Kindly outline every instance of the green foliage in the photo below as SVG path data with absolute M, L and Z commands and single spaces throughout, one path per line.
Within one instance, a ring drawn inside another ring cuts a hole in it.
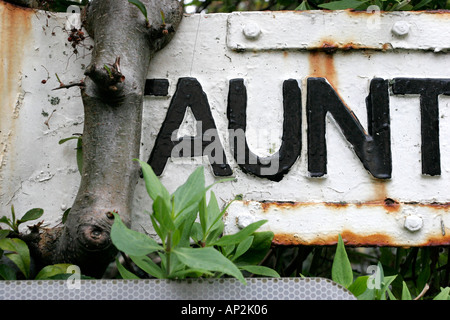
M 128 0 L 128 2 L 134 5 L 141 11 L 145 18 L 147 23 L 149 22 L 148 17 L 147 11 L 145 6 L 141 1 L 137 0 Z
M 391 300 L 413 300 L 410 289 L 404 280 L 400 280 L 401 290 L 394 294 L 394 282 L 397 278 L 401 278 L 401 275 L 394 275 L 386 276 L 380 261 L 375 268 L 372 268 L 373 273 L 369 276 L 359 276 L 354 279 L 353 271 L 346 252 L 343 241 L 339 234 L 338 243 L 333 261 L 332 276 L 332 280 L 342 285 L 355 295 L 360 300 L 385 300 L 388 298 Z M 440 292 L 434 297 L 434 300 L 450 300 L 450 286 L 444 288 L 440 288 Z M 419 295 L 415 299 L 423 298 Z
M 19 225 L 25 222 L 36 220 L 40 218 L 43 214 L 43 209 L 37 208 L 32 209 L 26 212 L 20 219 L 17 219 L 13 205 L 11 208 L 11 219 L 5 216 L 0 218 L 0 223 L 6 224 L 11 229 L 0 229 L 0 280 L 17 280 L 17 271 L 9 264 L 7 264 L 5 259 L 7 259 L 20 270 L 21 278 L 28 279 L 32 279 L 31 264 L 31 258 L 28 246 L 22 239 L 18 238 L 19 234 Z M 35 280 L 51 279 L 55 277 L 61 278 L 71 276 L 66 271 L 70 264 L 56 264 L 43 267 L 34 278 Z
M 32 279 L 31 270 L 31 259 L 29 249 L 26 243 L 22 240 L 18 238 L 4 238 L 0 240 L 0 259 L 3 256 L 11 261 L 18 269 L 24 279 Z M 70 264 L 56 264 L 43 267 L 33 279 L 38 280 L 50 279 L 64 275 L 67 277 L 72 274 L 65 273 Z M 0 260 L 0 280 L 17 280 L 17 272 L 13 267 L 5 263 Z
M 16 215 L 15 213 L 14 206 L 11 206 L 11 219 L 6 216 L 2 216 L 0 219 L 0 223 L 7 224 L 10 228 L 10 230 L 4 230 L 0 229 L 0 239 L 6 238 L 11 231 L 17 234 L 19 233 L 19 225 L 26 222 L 39 219 L 43 214 L 43 210 L 39 208 L 35 208 L 28 211 L 19 219 L 16 219 Z
M 343 241 L 341 235 L 339 235 L 337 248 L 332 267 L 332 280 L 342 285 L 346 288 L 349 288 L 353 281 L 353 273 L 350 262 L 346 253 Z
M 236 277 L 241 283 L 246 283 L 244 277 L 247 273 L 273 277 L 279 277 L 278 273 L 267 267 L 258 265 L 266 255 L 270 248 L 273 237 L 273 232 L 255 232 L 267 221 L 259 221 L 249 225 L 235 234 L 222 236 L 224 225 L 222 218 L 227 208 L 220 209 L 214 192 L 210 192 L 209 201 L 207 201 L 207 193 L 214 185 L 205 186 L 204 172 L 202 167 L 197 168 L 189 177 L 174 193 L 170 194 L 147 163 L 140 161 L 146 188 L 149 195 L 153 202 L 153 209 L 149 216 L 154 229 L 160 239 L 160 243 L 147 235 L 130 229 L 123 223 L 117 213 L 113 213 L 115 219 L 111 231 L 111 240 L 118 250 L 124 253 L 143 271 L 152 277 L 172 279 L 183 279 L 193 277 L 219 277 L 225 275 Z M 122 278 L 135 279 L 139 277 L 115 261 Z M 157 257 L 160 262 L 156 262 L 150 256 Z

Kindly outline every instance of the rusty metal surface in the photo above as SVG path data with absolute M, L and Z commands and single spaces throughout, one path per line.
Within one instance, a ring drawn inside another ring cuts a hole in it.
M 235 221 L 235 232 L 252 222 L 263 219 L 268 219 L 267 226 L 263 226 L 260 230 L 269 230 L 275 233 L 273 242 L 278 245 L 332 245 L 337 243 L 337 234 L 341 234 L 346 245 L 355 246 L 365 245 L 372 246 L 425 246 L 450 245 L 449 227 L 450 221 L 449 215 L 450 203 L 400 203 L 392 199 L 388 198 L 384 200 L 359 203 L 348 203 L 344 202 L 328 203 L 269 202 L 243 201 L 236 201 L 231 206 L 226 219 L 231 224 Z
M 163 83 L 163 90 L 149 89 L 145 96 L 141 155 L 143 160 L 149 159 L 172 102 L 186 111 L 177 138 L 196 135 L 195 108 L 186 107 L 177 95 L 177 84 L 187 78 L 196 85 L 195 92 L 212 111 L 200 115 L 215 124 L 222 149 L 234 181 L 216 185 L 213 190 L 223 207 L 238 196 L 243 200 L 233 202 L 225 216 L 226 233 L 233 233 L 256 219 L 269 219 L 261 230 L 272 230 L 275 234 L 274 243 L 285 245 L 330 245 L 336 243 L 339 233 L 349 245 L 425 246 L 450 244 L 450 147 L 450 98 L 447 92 L 439 95 L 439 123 L 440 167 L 435 176 L 423 174 L 420 94 L 398 94 L 389 88 L 392 171 L 391 179 L 375 179 L 364 167 L 333 116 L 326 116 L 327 173 L 320 178 L 311 177 L 308 167 L 308 134 L 309 126 L 307 114 L 308 79 L 323 78 L 355 120 L 360 122 L 362 135 L 369 135 L 367 99 L 372 79 L 380 78 L 392 84 L 393 80 L 421 78 L 450 80 L 449 31 L 449 12 L 382 13 L 378 16 L 347 11 L 311 12 L 260 12 L 186 16 L 170 45 L 155 55 L 148 74 L 149 83 Z M 43 207 L 45 222 L 51 225 L 59 223 L 62 213 L 72 204 L 78 188 L 79 176 L 73 144 L 58 145 L 58 141 L 82 131 L 83 111 L 78 89 L 50 91 L 59 85 L 55 72 L 65 81 L 76 81 L 82 78 L 90 57 L 87 51 L 72 56 L 66 33 L 60 31 L 66 20 L 65 15 L 55 15 L 48 19 L 46 13 L 14 8 L 0 1 L 0 73 L 2 81 L 0 101 L 0 211 L 8 213 L 12 204 L 21 214 L 33 207 Z M 251 152 L 261 159 L 268 159 L 282 147 L 283 121 L 286 117 L 283 113 L 283 83 L 293 84 L 295 79 L 301 92 L 301 147 L 296 161 L 275 181 L 248 172 L 237 161 L 232 151 L 227 110 L 231 83 L 238 82 L 246 89 L 246 141 Z M 161 169 L 160 180 L 173 193 L 199 165 L 204 165 L 207 185 L 220 180 L 204 151 L 210 146 L 205 144 L 200 156 L 170 157 Z M 146 212 L 152 205 L 142 180 L 137 187 L 133 212 L 133 228 L 154 234 Z M 379 18 L 379 29 L 369 29 L 376 21 L 371 18 Z
M 1 83 L 0 90 L 0 174 L 0 182 L 6 178 L 3 176 L 4 166 L 7 166 L 7 158 L 8 154 L 14 153 L 15 141 L 17 138 L 17 120 L 22 104 L 24 93 L 21 87 L 22 69 L 24 58 L 24 51 L 33 39 L 30 36 L 32 32 L 32 28 L 31 19 L 33 14 L 32 10 L 20 8 L 2 2 L 0 5 L 0 79 Z M 3 182 L 0 185 L 0 194 L 3 193 Z M 8 167 L 9 170 L 14 170 L 14 167 Z
M 363 11 L 302 11 L 280 12 L 264 12 L 254 20 L 254 13 L 238 12 L 230 14 L 228 18 L 227 44 L 230 49 L 239 51 L 308 50 L 316 50 L 328 52 L 339 50 L 360 50 L 365 49 L 386 51 L 397 49 L 435 51 L 447 51 L 450 47 L 450 15 L 449 11 L 421 12 L 382 12 L 373 10 Z M 443 31 L 438 34 L 434 31 L 438 29 Z M 298 26 L 293 30 L 293 25 Z
M 0 209 L 2 215 L 11 213 L 11 206 L 15 207 L 17 215 L 21 215 L 33 207 L 43 208 L 45 212 L 44 219 L 50 225 L 58 223 L 61 217 L 61 213 L 71 205 L 79 183 L 79 175 L 73 155 L 73 146 L 70 144 L 59 146 L 58 141 L 73 134 L 82 132 L 83 110 L 79 90 L 51 91 L 60 85 L 55 73 L 65 82 L 76 81 L 83 77 L 82 64 L 87 65 L 90 57 L 86 48 L 79 48 L 79 54 L 73 54 L 73 49 L 67 41 L 68 35 L 65 29 L 69 16 L 64 13 L 51 13 L 24 8 L 0 1 L 0 186 Z

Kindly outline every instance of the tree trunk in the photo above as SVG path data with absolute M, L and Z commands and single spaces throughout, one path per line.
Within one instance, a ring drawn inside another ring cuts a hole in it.
M 182 17 L 182 3 L 177 0 L 141 0 L 148 13 L 148 22 L 138 7 L 124 0 L 94 0 L 86 7 L 84 26 L 94 41 L 92 60 L 85 73 L 86 77 L 81 91 L 85 114 L 83 138 L 83 167 L 81 181 L 78 193 L 64 226 L 60 228 L 33 230 L 26 238 L 31 250 L 42 265 L 58 263 L 71 263 L 79 266 L 82 274 L 100 277 L 117 252 L 110 240 L 110 229 L 113 222 L 113 211 L 118 212 L 124 222 L 129 225 L 133 195 L 139 176 L 139 164 L 132 159 L 139 158 L 144 87 L 147 73 L 152 55 L 170 41 Z

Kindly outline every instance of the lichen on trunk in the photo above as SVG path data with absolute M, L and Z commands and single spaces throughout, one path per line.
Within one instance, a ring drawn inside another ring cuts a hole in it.
M 138 8 L 127 1 L 107 0 L 93 0 L 86 8 L 84 26 L 94 41 L 91 64 L 86 68 L 84 84 L 81 90 L 84 107 L 83 158 L 83 169 L 78 193 L 67 219 L 63 227 L 32 232 L 27 238 L 34 244 L 32 250 L 42 264 L 65 263 L 77 264 L 83 274 L 100 277 L 117 252 L 110 240 L 110 229 L 113 222 L 112 212 L 118 212 L 124 222 L 129 224 L 134 191 L 139 177 L 139 165 L 133 158 L 139 158 L 144 87 L 151 56 L 169 42 L 182 17 L 182 3 L 177 0 L 141 0 L 148 12 L 148 20 Z

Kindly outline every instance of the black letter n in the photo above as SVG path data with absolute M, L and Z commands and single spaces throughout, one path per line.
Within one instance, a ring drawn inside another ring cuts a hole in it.
M 390 144 L 390 123 L 388 81 L 376 78 L 371 81 L 369 95 L 366 99 L 366 103 L 368 115 L 368 133 L 362 126 L 353 112 L 347 107 L 327 81 L 323 78 L 309 78 L 307 84 L 308 159 L 308 169 L 312 177 L 319 177 L 327 174 L 327 156 L 325 136 L 326 122 L 326 114 L 330 112 L 346 139 L 350 142 L 356 154 L 366 168 L 375 178 L 384 179 L 391 179 L 392 163 Z

